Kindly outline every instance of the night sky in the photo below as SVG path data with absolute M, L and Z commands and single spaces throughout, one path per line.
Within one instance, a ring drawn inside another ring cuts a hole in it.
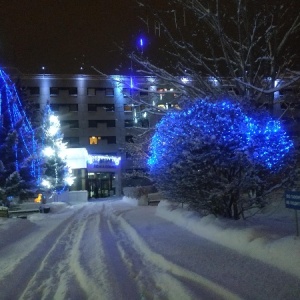
M 24 0 L 0 0 L 0 63 L 2 67 L 10 66 L 18 68 L 23 73 L 42 73 L 42 66 L 46 66 L 45 73 L 80 73 L 80 67 L 84 67 L 84 72 L 90 74 L 96 73 L 89 66 L 94 66 L 98 69 L 108 74 L 118 74 L 127 70 L 129 65 L 127 59 L 121 56 L 117 46 L 125 44 L 128 49 L 136 47 L 135 43 L 138 37 L 142 23 L 139 19 L 139 10 L 135 0 Z
M 148 43 L 143 52 L 148 57 L 163 60 L 156 52 L 164 42 L 162 37 L 158 39 L 157 35 L 150 37 L 154 25 L 152 23 L 150 35 L 147 31 L 146 25 L 139 19 L 144 13 L 134 0 L 0 0 L 0 67 L 15 67 L 23 73 L 41 73 L 72 74 L 76 73 L 97 74 L 90 66 L 93 66 L 102 72 L 108 74 L 126 74 L 132 72 L 130 59 L 124 55 L 137 49 L 137 43 L 140 36 L 146 33 L 148 39 Z M 159 0 L 153 0 L 150 2 L 156 6 L 162 6 L 167 1 Z M 121 53 L 119 46 L 125 46 L 126 50 Z M 296 6 L 294 12 L 300 12 Z M 273 3 L 274 0 L 264 0 Z M 41 70 L 44 65 L 45 70 Z

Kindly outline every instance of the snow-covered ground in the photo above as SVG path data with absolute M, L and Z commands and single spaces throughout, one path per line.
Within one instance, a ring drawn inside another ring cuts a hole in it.
M 231 220 L 219 218 L 211 215 L 200 218 L 198 214 L 181 207 L 181 205 L 176 205 L 167 201 L 163 200 L 159 203 L 155 214 L 166 219 L 188 230 L 197 235 L 246 255 L 267 263 L 300 277 L 300 237 L 297 236 L 295 210 L 285 208 L 285 204 L 282 198 L 274 199 L 272 204 L 265 209 L 250 218 L 243 220 Z M 133 205 L 137 205 L 137 199 L 123 197 L 123 200 L 128 202 Z M 298 214 L 300 232 L 300 211 Z
M 192 212 L 163 200 L 156 206 L 138 206 L 138 200 L 124 197 L 122 199 L 74 204 L 59 202 L 48 203 L 51 209 L 50 213 L 37 213 L 28 215 L 28 219 L 0 218 L 0 299 L 126 299 L 260 299 L 298 299 L 296 295 L 300 295 L 300 239 L 296 236 L 294 212 L 285 208 L 283 201 L 275 201 L 266 211 L 247 220 L 232 221 L 209 216 L 201 218 Z
M 213 216 L 207 216 L 200 219 L 195 213 L 184 210 L 179 207 L 175 209 L 170 203 L 165 202 L 161 202 L 157 211 L 157 215 L 165 218 L 189 230 L 195 234 L 244 254 L 275 266 L 285 271 L 295 274 L 300 278 L 300 238 L 296 236 L 295 218 L 294 211 L 281 207 L 280 203 L 276 203 L 273 212 L 256 214 L 252 219 L 236 221 L 233 220 L 219 219 Z

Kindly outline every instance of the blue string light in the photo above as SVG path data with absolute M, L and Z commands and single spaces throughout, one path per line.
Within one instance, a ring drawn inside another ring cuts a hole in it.
M 41 161 L 43 162 L 44 170 L 44 174 L 41 175 L 42 179 L 41 186 L 49 191 L 54 191 L 60 193 L 68 189 L 70 185 L 72 185 L 74 181 L 73 175 L 71 175 L 72 171 L 68 165 L 66 160 L 67 154 L 67 143 L 63 143 L 63 135 L 61 129 L 59 118 L 54 113 L 51 109 L 50 105 L 48 102 L 44 110 L 43 123 L 42 127 L 43 131 L 41 146 Z
M 186 152 L 188 153 L 191 147 L 196 148 L 201 148 L 209 146 L 208 151 L 215 150 L 226 149 L 234 153 L 240 152 L 246 154 L 248 158 L 252 163 L 261 165 L 265 168 L 275 172 L 283 167 L 285 162 L 285 158 L 294 146 L 292 141 L 286 134 L 280 122 L 272 119 L 269 115 L 255 113 L 251 116 L 247 115 L 239 105 L 226 100 L 214 103 L 207 102 L 203 100 L 199 100 L 190 107 L 179 111 L 171 111 L 157 124 L 156 131 L 152 139 L 150 147 L 150 156 L 148 160 L 148 164 L 152 173 L 158 172 L 165 166 L 176 163 L 176 160 Z
M 35 138 L 35 134 L 31 124 L 26 115 L 19 97 L 15 86 L 6 73 L 0 68 L 0 91 L 1 89 L 0 103 L 1 127 L 4 126 L 4 118 L 2 114 L 6 111 L 8 112 L 8 126 L 9 130 L 17 132 L 18 136 L 18 141 L 15 145 L 14 151 L 15 159 L 15 165 L 16 171 L 18 171 L 23 162 L 28 159 L 30 160 L 30 175 L 38 181 L 39 183 L 40 179 L 40 165 L 37 153 L 38 146 Z

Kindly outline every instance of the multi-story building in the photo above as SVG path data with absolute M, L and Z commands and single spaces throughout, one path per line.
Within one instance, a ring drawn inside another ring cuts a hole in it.
M 42 111 L 48 102 L 52 109 L 60 119 L 62 132 L 64 136 L 64 141 L 68 143 L 68 148 L 77 148 L 73 161 L 86 153 L 79 150 L 86 149 L 88 156 L 88 161 L 86 167 L 74 167 L 73 171 L 77 181 L 70 189 L 77 190 L 88 190 L 89 197 L 106 197 L 112 195 L 121 195 L 122 189 L 122 182 L 121 177 L 122 173 L 133 168 L 132 159 L 126 155 L 126 144 L 132 142 L 133 136 L 137 127 L 146 129 L 155 124 L 161 116 L 149 113 L 149 107 L 167 109 L 172 106 L 176 106 L 178 93 L 156 78 L 144 76 L 138 77 L 123 76 L 75 75 L 50 75 L 46 74 L 32 75 L 18 74 L 19 81 L 28 100 L 38 111 Z M 275 108 L 275 113 L 278 117 L 282 112 L 288 121 L 300 119 L 300 113 L 297 95 L 299 90 L 293 87 L 279 91 L 274 94 Z M 291 108 L 290 112 L 285 112 L 288 104 Z M 292 132 L 295 136 L 295 127 L 292 123 Z
M 34 75 L 28 75 L 20 74 L 19 78 L 20 84 L 27 100 L 40 113 L 48 102 L 52 110 L 59 117 L 64 140 L 68 144 L 68 148 L 77 148 L 78 152 L 74 152 L 72 160 L 84 156 L 84 151 L 80 152 L 80 148 L 88 152 L 88 160 L 86 168 L 74 168 L 73 170 L 76 180 L 70 190 L 88 190 L 89 197 L 104 197 L 121 194 L 122 190 L 121 174 L 127 169 L 132 168 L 132 162 L 126 153 L 126 143 L 132 142 L 134 127 L 149 128 L 151 122 L 157 122 L 147 112 L 146 105 L 153 103 L 153 105 L 166 105 L 162 98 L 168 99 L 172 93 L 167 94 L 165 88 L 156 86 L 154 78 L 148 77 L 101 76 L 85 75 L 48 75 L 44 74 Z

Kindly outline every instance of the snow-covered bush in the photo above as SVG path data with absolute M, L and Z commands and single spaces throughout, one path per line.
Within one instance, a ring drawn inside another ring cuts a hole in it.
M 283 175 L 286 179 L 291 166 L 293 143 L 285 133 L 279 121 L 275 121 L 266 113 L 252 111 L 243 109 L 239 104 L 228 101 L 219 101 L 215 103 L 200 100 L 179 111 L 173 111 L 167 114 L 158 124 L 150 146 L 150 157 L 148 161 L 151 176 L 166 198 L 172 201 L 188 203 L 193 209 L 230 217 L 238 218 L 243 211 L 256 205 L 262 205 L 262 198 L 266 190 L 282 181 Z
M 22 195 L 27 192 L 26 191 L 25 188 L 26 184 L 20 175 L 19 172 L 15 171 L 6 179 L 5 191 L 7 196 L 15 197 L 19 197 L 21 193 Z

